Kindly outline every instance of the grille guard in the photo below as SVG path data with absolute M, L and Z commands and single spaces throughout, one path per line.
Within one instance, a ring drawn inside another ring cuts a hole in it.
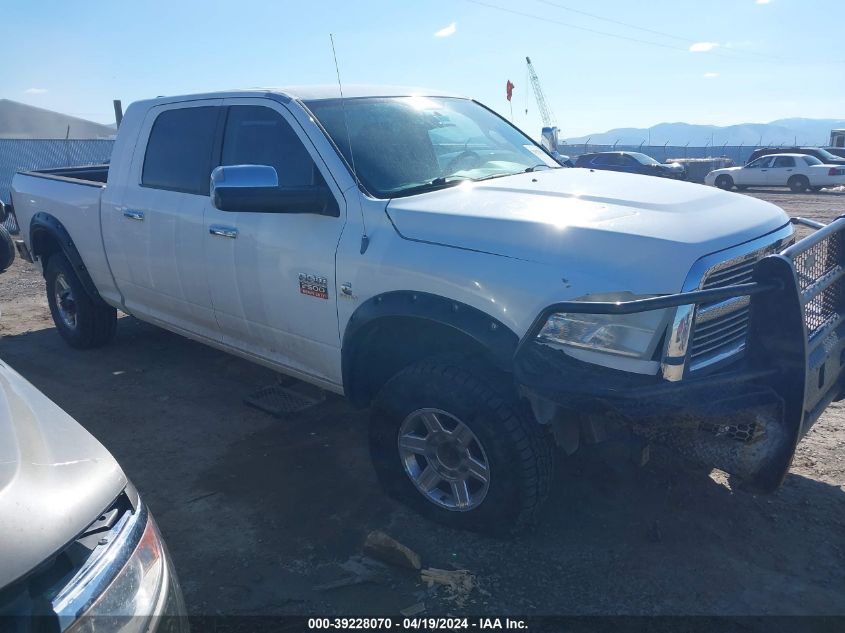
M 777 488 L 788 470 L 798 442 L 831 402 L 843 397 L 845 353 L 845 215 L 826 225 L 797 217 L 790 221 L 816 230 L 778 254 L 766 255 L 755 264 L 751 282 L 707 290 L 694 291 L 624 302 L 562 302 L 548 306 L 536 319 L 516 349 L 515 364 L 519 376 L 522 359 L 528 358 L 526 344 L 533 343 L 548 318 L 554 313 L 627 314 L 748 296 L 751 305 L 747 348 L 742 375 L 753 379 L 741 394 L 723 402 L 720 409 L 700 400 L 703 394 L 684 386 L 685 381 L 660 385 L 657 399 L 672 400 L 671 391 L 690 394 L 689 400 L 673 403 L 679 432 L 666 434 L 673 426 L 670 415 L 657 415 L 646 424 L 632 420 L 634 429 L 673 446 L 689 457 L 741 476 L 762 492 Z M 700 432 L 715 425 L 728 428 L 756 423 L 761 431 L 744 445 Z M 635 395 L 620 393 L 620 400 L 643 399 L 646 390 Z

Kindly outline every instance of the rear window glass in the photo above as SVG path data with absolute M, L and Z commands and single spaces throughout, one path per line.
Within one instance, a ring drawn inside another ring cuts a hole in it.
M 203 195 L 209 195 L 212 154 L 219 107 L 203 106 L 168 110 L 158 115 L 151 131 L 144 160 L 142 182 L 143 186 Z
M 803 159 L 806 164 L 811 166 L 815 165 L 819 165 L 824 164 L 819 159 L 813 156 L 804 156 Z

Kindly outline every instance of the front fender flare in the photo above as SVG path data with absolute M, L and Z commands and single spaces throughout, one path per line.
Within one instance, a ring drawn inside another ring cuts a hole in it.
M 486 351 L 491 361 L 500 369 L 511 373 L 513 360 L 519 341 L 517 334 L 502 322 L 479 309 L 458 301 L 430 293 L 410 291 L 392 291 L 371 297 L 357 308 L 348 321 L 342 340 L 342 379 L 345 386 L 353 384 L 354 365 L 360 346 L 367 343 L 364 333 L 378 322 L 393 318 L 415 318 L 451 328 L 470 338 Z

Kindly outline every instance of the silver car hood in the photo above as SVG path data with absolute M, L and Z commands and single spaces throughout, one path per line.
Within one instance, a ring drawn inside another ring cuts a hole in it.
M 72 418 L 16 372 L 0 360 L 0 588 L 20 578 L 75 538 L 119 495 L 126 485 L 126 478 L 116 461 L 102 445 Z

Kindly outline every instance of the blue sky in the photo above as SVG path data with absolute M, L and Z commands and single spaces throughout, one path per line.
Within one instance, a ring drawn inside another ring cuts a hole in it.
M 504 86 L 509 78 L 516 86 L 513 102 L 514 121 L 536 137 L 541 124 L 526 75 L 525 55 L 531 56 L 563 136 L 573 136 L 620 127 L 642 127 L 665 121 L 720 124 L 767 121 L 785 117 L 845 118 L 845 46 L 842 34 L 843 0 L 591 0 L 337 0 L 285 1 L 146 0 L 139 2 L 4 0 L 0 96 L 102 122 L 112 121 L 111 99 L 120 98 L 126 104 L 140 98 L 242 87 L 336 82 L 328 33 L 334 32 L 343 82 L 400 84 L 439 88 L 472 96 L 510 117 Z

